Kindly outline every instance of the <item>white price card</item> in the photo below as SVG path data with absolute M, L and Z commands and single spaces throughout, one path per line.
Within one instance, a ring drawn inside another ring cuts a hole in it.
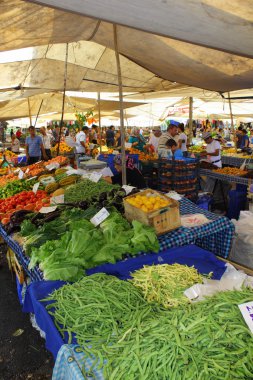
M 19 179 L 23 179 L 24 177 L 24 172 L 21 170 L 20 169 L 18 176 Z
M 112 177 L 113 175 L 113 174 L 110 168 L 109 167 L 105 167 L 107 168 L 102 169 L 100 173 L 101 173 L 103 177 L 109 177 L 107 176 Z
M 125 146 L 126 147 L 124 148 L 129 149 L 132 147 L 132 143 L 127 143 L 126 141 Z
M 119 154 L 119 151 L 114 150 L 112 154 L 117 155 Z
M 64 194 L 56 196 L 53 196 L 51 199 L 51 204 L 64 204 Z
M 78 174 L 78 171 L 77 170 L 72 168 L 73 169 L 69 169 L 66 173 L 68 176 L 74 174 Z
M 122 188 L 126 191 L 126 195 L 130 194 L 131 193 L 134 188 L 135 190 L 135 187 L 126 185 L 123 185 Z
M 95 173 L 95 172 L 91 174 L 89 179 L 94 182 L 97 183 L 102 176 L 102 174 L 100 173 Z
M 25 174 L 28 174 L 30 170 L 28 167 L 25 172 Z
M 60 165 L 59 163 L 53 163 L 48 165 L 47 164 L 46 169 L 50 171 L 56 169 L 57 169 L 61 166 Z
M 34 184 L 32 191 L 36 194 L 39 188 L 40 184 L 40 182 L 38 182 Z
M 102 208 L 94 217 L 90 219 L 90 221 L 94 226 L 98 226 L 101 223 L 110 215 L 108 211 L 107 212 L 106 208 Z
M 31 177 L 27 179 L 26 180 L 26 181 L 30 181 L 37 178 L 37 176 L 32 176 L 34 177 Z
M 239 308 L 243 316 L 243 317 L 251 332 L 253 333 L 253 301 L 250 302 L 238 305 Z
M 41 213 L 45 214 L 55 211 L 57 208 L 57 206 L 51 206 L 47 207 L 43 207 L 38 211 Z

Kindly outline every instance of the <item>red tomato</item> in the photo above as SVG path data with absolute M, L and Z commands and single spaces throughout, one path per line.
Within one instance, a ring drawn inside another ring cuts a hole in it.
M 1 222 L 4 226 L 5 225 L 9 223 L 10 221 L 10 217 L 6 217 L 2 219 Z

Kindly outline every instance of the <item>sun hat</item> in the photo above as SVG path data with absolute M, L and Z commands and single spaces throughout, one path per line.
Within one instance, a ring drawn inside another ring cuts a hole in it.
M 202 138 L 205 140 L 209 138 L 209 137 L 213 137 L 212 136 L 210 132 L 205 132 L 202 134 Z

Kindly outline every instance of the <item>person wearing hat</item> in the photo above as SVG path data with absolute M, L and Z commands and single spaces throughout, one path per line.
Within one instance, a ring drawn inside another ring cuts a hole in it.
M 127 185 L 129 185 L 135 187 L 139 189 L 142 189 L 147 187 L 145 180 L 142 174 L 134 165 L 132 158 L 130 158 L 126 157 L 126 175 Z M 122 185 L 122 160 L 121 155 L 118 155 L 114 157 L 114 166 L 118 173 L 111 177 L 104 177 L 104 180 L 109 183 Z
M 203 156 L 207 156 L 209 162 L 216 166 L 221 168 L 222 167 L 221 154 L 221 147 L 220 143 L 216 140 L 213 139 L 211 133 L 209 132 L 204 132 L 202 136 L 202 137 L 207 145 L 206 148 L 206 152 L 204 152 L 200 155 Z
M 170 124 L 167 129 L 167 132 L 164 133 L 160 136 L 158 144 L 158 155 L 160 150 L 160 152 L 163 152 L 165 148 L 166 149 L 167 149 L 166 144 L 167 141 L 171 139 L 172 139 L 178 144 L 179 137 L 178 134 L 178 127 L 174 124 Z
M 159 137 L 160 139 L 161 134 L 161 130 L 159 126 L 152 128 L 152 134 L 150 136 L 148 144 L 149 147 L 153 148 L 154 152 L 157 153 L 158 149 Z

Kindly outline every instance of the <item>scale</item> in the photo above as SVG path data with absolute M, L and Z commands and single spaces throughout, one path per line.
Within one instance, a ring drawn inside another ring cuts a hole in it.
M 100 161 L 93 159 L 88 160 L 90 161 L 81 161 L 80 164 L 80 168 L 87 170 L 101 170 L 107 167 L 107 163 L 102 161 Z

